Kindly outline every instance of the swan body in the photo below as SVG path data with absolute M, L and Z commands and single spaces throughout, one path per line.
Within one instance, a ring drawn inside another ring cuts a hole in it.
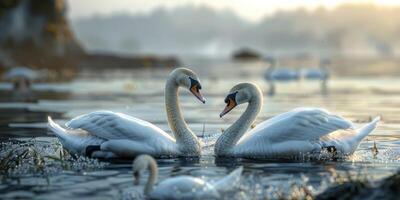
M 276 91 L 276 82 L 287 82 L 296 81 L 300 80 L 301 76 L 301 74 L 299 70 L 295 70 L 287 68 L 282 68 L 284 67 L 277 68 L 277 63 L 275 59 L 273 58 L 268 58 L 267 61 L 270 64 L 264 75 L 264 79 L 268 82 L 269 86 L 269 90 L 268 94 L 272 96 L 273 95 L 275 95 Z
M 284 82 L 291 81 L 295 81 L 300 79 L 301 75 L 300 71 L 299 70 L 295 70 L 284 67 L 277 67 L 277 62 L 274 57 L 273 59 L 272 57 L 266 60 L 269 64 L 269 66 L 267 70 L 264 75 L 265 80 L 269 81 L 267 82 L 280 81 L 286 81 Z
M 327 59 L 321 59 L 320 62 L 319 68 L 311 69 L 304 69 L 302 73 L 304 78 L 306 79 L 313 80 L 317 80 L 326 81 L 329 77 L 330 76 L 329 71 L 327 67 L 328 64 L 329 66 L 330 61 Z
M 330 62 L 329 60 L 325 59 L 321 59 L 320 62 L 319 68 L 317 69 L 304 69 L 302 73 L 302 75 L 304 79 L 313 80 L 319 80 L 321 84 L 320 89 L 321 87 L 321 93 L 323 94 L 327 94 L 328 92 L 328 88 L 327 83 L 330 76 L 329 70 L 328 70 L 327 66 Z
M 26 67 L 13 67 L 10 69 L 4 74 L 3 79 L 7 81 L 9 81 L 13 83 L 13 92 L 12 94 L 14 101 L 35 101 L 35 96 L 32 90 L 32 83 L 36 80 L 40 78 L 39 74 L 35 71 Z
M 175 139 L 159 128 L 149 122 L 121 113 L 117 113 L 109 111 L 98 111 L 80 116 L 73 119 L 66 123 L 67 129 L 60 128 L 55 132 L 60 139 L 63 145 L 74 154 L 83 155 L 94 153 L 93 157 L 130 157 L 130 155 L 136 155 L 146 153 L 159 157 L 164 155 L 173 156 L 179 155 L 179 151 Z M 100 146 L 101 152 L 91 152 L 86 148 L 90 146 Z M 52 128 L 57 126 L 49 117 L 49 124 Z
M 321 68 L 319 69 L 305 69 L 303 72 L 303 77 L 308 80 L 315 80 L 320 81 L 320 85 L 321 93 L 323 94 L 327 94 L 328 92 L 328 84 L 327 84 L 329 77 L 329 71 L 325 68 Z
M 186 87 L 197 97 L 204 103 L 204 99 L 201 95 L 199 90 L 201 87 L 197 77 L 192 71 L 184 68 L 178 68 L 171 73 L 167 81 L 165 94 L 167 115 L 169 124 L 172 130 L 174 137 L 152 124 L 146 121 L 121 113 L 117 113 L 109 111 L 98 111 L 83 115 L 75 118 L 66 123 L 66 129 L 57 124 L 49 117 L 48 122 L 49 129 L 58 137 L 65 148 L 74 154 L 103 158 L 122 157 L 134 157 L 140 154 L 148 154 L 158 157 L 195 156 L 200 155 L 201 148 L 200 142 L 195 134 L 189 129 L 182 116 L 178 102 L 178 86 Z
M 296 70 L 292 70 L 288 68 L 275 68 L 268 70 L 266 74 L 265 75 L 265 79 L 268 81 L 296 81 L 300 79 L 300 73 Z
M 325 80 L 329 78 L 329 72 L 324 69 L 305 69 L 303 72 L 303 76 L 305 79 L 314 80 Z
M 10 80 L 20 78 L 27 79 L 31 81 L 35 80 L 39 78 L 39 74 L 35 71 L 26 67 L 22 67 L 14 67 L 9 70 L 4 74 L 3 78 L 6 80 Z
M 247 132 L 248 129 L 254 121 L 262 106 L 262 94 L 258 86 L 248 83 L 243 83 L 235 86 L 225 100 L 227 102 L 227 106 L 221 114 L 221 117 L 233 109 L 236 105 L 248 102 L 249 104 L 243 115 L 230 127 L 223 133 L 217 141 L 215 147 L 215 155 L 220 156 L 249 157 L 282 158 L 291 157 L 309 153 L 320 153 L 325 149 L 329 150 L 334 148 L 335 154 L 338 153 L 345 155 L 352 154 L 357 148 L 362 139 L 374 130 L 380 120 L 378 116 L 372 122 L 357 130 L 352 123 L 340 116 L 333 114 L 326 110 L 318 108 L 298 108 L 269 119 L 261 123 L 251 130 Z
M 220 192 L 229 190 L 239 183 L 241 174 L 243 169 L 242 167 L 235 170 L 227 176 L 220 180 L 214 183 L 210 183 L 196 177 L 186 176 L 179 176 L 166 179 L 154 186 L 157 180 L 158 169 L 155 160 L 150 156 L 146 155 L 142 155 L 137 157 L 133 163 L 133 171 L 136 177 L 137 181 L 139 180 L 140 172 L 146 170 L 150 170 L 150 174 L 148 178 L 148 181 L 144 189 L 144 194 L 151 199 L 216 199 L 220 198 Z

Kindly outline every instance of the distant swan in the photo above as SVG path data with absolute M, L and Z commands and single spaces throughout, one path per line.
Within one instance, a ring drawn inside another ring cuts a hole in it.
M 277 68 L 277 63 L 275 59 L 274 58 L 270 58 L 266 60 L 270 63 L 270 65 L 264 75 L 265 80 L 269 83 L 270 87 L 268 95 L 273 95 L 277 92 L 275 86 L 276 82 L 285 82 L 296 81 L 300 80 L 301 74 L 299 70 L 295 70 L 281 67 Z
M 302 73 L 302 77 L 303 75 L 304 79 L 313 80 L 319 80 L 321 83 L 321 91 L 324 95 L 325 94 L 328 92 L 327 83 L 330 76 L 330 74 L 327 66 L 331 63 L 330 62 L 328 59 L 321 59 L 320 62 L 319 69 L 303 69 Z
M 324 149 L 345 155 L 353 153 L 357 148 L 361 140 L 374 130 L 380 120 L 378 116 L 372 122 L 359 129 L 354 129 L 353 124 L 349 121 L 339 116 L 332 114 L 324 109 L 314 108 L 298 108 L 288 112 L 276 116 L 261 123 L 251 130 L 246 132 L 261 110 L 263 100 L 261 91 L 257 85 L 249 83 L 242 83 L 233 87 L 224 101 L 228 104 L 220 116 L 223 116 L 238 105 L 248 102 L 248 107 L 239 119 L 224 132 L 218 139 L 215 146 L 215 154 L 218 156 L 251 157 L 283 158 L 296 156 L 307 153 L 320 152 Z
M 220 192 L 233 189 L 239 182 L 243 168 L 241 166 L 222 179 L 214 183 L 209 183 L 199 178 L 188 176 L 182 176 L 172 177 L 162 181 L 155 186 L 154 186 L 157 181 L 158 171 L 157 163 L 151 156 L 145 155 L 141 155 L 134 160 L 132 168 L 135 178 L 135 184 L 139 184 L 140 177 L 140 173 L 145 170 L 149 170 L 150 174 L 144 189 L 144 195 L 152 199 L 220 199 Z
M 182 156 L 196 156 L 200 155 L 201 147 L 200 142 L 197 137 L 188 127 L 183 118 L 178 100 L 178 89 L 180 86 L 188 89 L 201 101 L 205 104 L 205 100 L 200 92 L 201 86 L 196 74 L 191 70 L 184 68 L 179 68 L 172 71 L 166 83 L 165 92 L 165 100 L 167 116 L 169 125 L 175 137 L 173 137 L 154 125 L 148 122 L 125 114 L 108 111 L 97 111 L 77 117 L 66 123 L 67 128 L 65 129 L 58 125 L 49 116 L 48 121 L 48 126 L 51 131 L 56 134 L 65 148 L 74 154 L 96 157 L 103 157 L 107 158 L 114 157 L 134 157 L 140 154 L 149 154 L 153 156 L 160 157 L 165 156 L 169 157 Z
M 18 67 L 13 67 L 6 72 L 3 76 L 4 80 L 12 82 L 13 86 L 13 93 L 12 93 L 14 101 L 34 101 L 35 99 L 32 89 L 32 86 L 33 82 L 40 78 L 39 74 L 36 71 L 26 67 L 20 66 Z

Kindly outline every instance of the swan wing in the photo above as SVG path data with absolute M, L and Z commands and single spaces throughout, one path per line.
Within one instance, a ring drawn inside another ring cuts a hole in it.
M 220 192 L 223 192 L 230 191 L 236 188 L 240 185 L 240 181 L 243 169 L 243 166 L 240 166 L 240 167 L 231 172 L 230 174 L 218 181 L 213 184 L 215 189 Z
M 73 129 L 83 129 L 91 134 L 103 139 L 110 140 L 128 139 L 138 141 L 146 139 L 153 137 L 163 138 L 168 139 L 174 141 L 172 137 L 162 130 L 156 126 L 146 121 L 121 113 L 117 113 L 109 111 L 97 111 L 91 113 L 79 116 L 66 123 L 66 126 Z
M 332 114 L 326 110 L 318 108 L 298 108 L 286 113 L 276 116 L 260 124 L 243 137 L 244 140 L 250 136 L 261 135 L 272 142 L 282 142 L 291 140 L 295 140 L 299 141 L 304 140 L 317 140 L 321 137 L 335 131 L 343 129 L 354 129 L 353 124 L 349 121 L 340 116 Z

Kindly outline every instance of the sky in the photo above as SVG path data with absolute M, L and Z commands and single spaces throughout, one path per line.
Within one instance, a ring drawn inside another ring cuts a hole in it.
M 313 9 L 320 6 L 323 6 L 329 9 L 344 3 L 370 3 L 387 6 L 400 5 L 400 0 L 67 0 L 69 6 L 68 17 L 71 19 L 90 16 L 97 14 L 107 15 L 111 15 L 114 13 L 144 13 L 149 12 L 156 8 L 161 7 L 173 8 L 174 7 L 186 5 L 206 5 L 219 10 L 228 9 L 232 10 L 245 19 L 252 21 L 257 21 L 268 15 L 280 10 L 292 10 L 301 7 L 309 9 Z

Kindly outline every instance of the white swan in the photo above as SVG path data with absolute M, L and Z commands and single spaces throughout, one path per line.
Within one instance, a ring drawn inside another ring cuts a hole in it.
M 301 74 L 299 70 L 294 70 L 287 68 L 282 67 L 278 68 L 277 67 L 277 63 L 275 59 L 270 57 L 267 61 L 271 64 L 270 65 L 264 75 L 265 80 L 269 83 L 270 87 L 269 91 L 269 95 L 274 95 L 276 91 L 275 82 L 285 82 L 296 81 L 300 80 Z
M 319 80 L 321 83 L 321 92 L 325 94 L 326 93 L 328 92 L 327 87 L 327 83 L 330 76 L 329 70 L 327 66 L 328 64 L 329 66 L 330 62 L 328 59 L 321 59 L 320 62 L 319 69 L 303 69 L 302 76 L 305 78 L 303 79 L 314 80 Z
M 374 130 L 380 120 L 378 116 L 371 122 L 360 129 L 356 130 L 351 122 L 339 116 L 332 114 L 324 109 L 314 108 L 298 108 L 288 112 L 279 115 L 261 123 L 251 130 L 246 132 L 253 122 L 261 109 L 263 100 L 262 93 L 257 85 L 249 83 L 242 83 L 233 87 L 225 100 L 227 104 L 220 116 L 221 117 L 240 104 L 248 102 L 248 107 L 239 119 L 224 132 L 218 139 L 215 146 L 215 155 L 220 156 L 249 157 L 288 158 L 307 153 L 318 153 L 325 148 L 329 151 L 333 151 L 338 154 L 344 155 L 353 153 L 357 148 L 361 140 Z
M 8 80 L 16 79 L 21 78 L 26 79 L 32 81 L 37 79 L 40 77 L 38 73 L 35 71 L 29 68 L 21 66 L 17 67 L 13 67 L 4 74 L 3 79 Z
M 140 177 L 140 173 L 145 170 L 149 170 L 150 172 L 147 183 L 144 188 L 144 195 L 152 199 L 220 199 L 220 192 L 234 189 L 239 183 L 243 167 L 238 168 L 222 179 L 214 183 L 209 183 L 199 178 L 188 176 L 180 176 L 169 178 L 160 182 L 154 188 L 154 186 L 157 181 L 158 170 L 156 161 L 151 156 L 145 155 L 140 155 L 133 162 L 133 166 L 132 166 L 135 179 L 135 184 L 139 184 Z
M 188 127 L 183 118 L 178 101 L 178 88 L 183 87 L 188 89 L 200 100 L 205 104 L 205 100 L 200 92 L 201 86 L 196 74 L 191 70 L 183 68 L 179 68 L 172 71 L 166 83 L 165 92 L 165 100 L 167 116 L 169 125 L 175 137 L 173 137 L 154 125 L 148 122 L 125 114 L 108 111 L 97 111 L 77 117 L 66 123 L 67 128 L 65 129 L 58 125 L 49 116 L 48 121 L 48 126 L 51 131 L 56 134 L 65 148 L 74 154 L 96 157 L 134 157 L 140 154 L 149 154 L 153 156 L 160 157 L 165 156 L 169 157 L 182 156 L 196 156 L 200 155 L 201 148 L 200 143 L 197 137 Z
M 33 82 L 40 78 L 39 74 L 35 71 L 31 69 L 26 67 L 21 66 L 19 67 L 13 67 L 6 72 L 3 76 L 4 80 L 12 82 L 13 86 L 13 90 L 12 97 L 13 95 L 13 100 L 18 101 L 34 101 L 35 99 L 34 94 L 32 90 L 32 86 Z

